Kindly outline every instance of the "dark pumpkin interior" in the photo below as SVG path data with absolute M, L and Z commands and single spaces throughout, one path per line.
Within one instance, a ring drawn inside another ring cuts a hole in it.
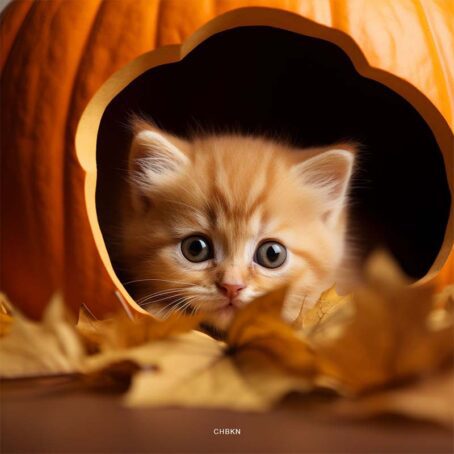
M 409 102 L 382 84 L 358 75 L 346 53 L 332 43 L 269 27 L 242 27 L 220 33 L 206 40 L 180 62 L 153 68 L 136 79 L 115 97 L 104 113 L 99 131 L 97 151 L 98 177 L 96 201 L 100 225 L 110 253 L 118 231 L 119 194 L 123 187 L 126 175 L 128 146 L 131 139 L 127 124 L 129 114 L 138 113 L 150 117 L 164 129 L 186 137 L 199 130 L 220 131 L 241 131 L 280 138 L 300 147 L 331 144 L 347 140 L 361 143 L 361 153 L 351 195 L 352 234 L 362 246 L 364 256 L 377 247 L 384 247 L 390 250 L 407 273 L 415 279 L 424 276 L 436 257 L 442 244 L 450 210 L 450 195 L 442 154 L 430 128 Z M 113 260 L 114 267 L 121 278 L 121 266 Z

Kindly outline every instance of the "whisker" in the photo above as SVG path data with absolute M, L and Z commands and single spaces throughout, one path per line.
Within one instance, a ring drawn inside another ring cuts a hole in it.
M 185 297 L 183 298 L 176 304 L 171 307 L 170 310 L 174 310 L 175 312 L 179 312 L 183 314 L 186 308 L 190 306 L 193 300 L 197 298 L 197 296 L 188 296 L 190 297 Z
M 192 302 L 198 297 L 194 296 L 190 298 L 189 298 L 186 303 L 186 304 L 181 307 L 181 310 L 186 310 L 187 308 L 192 306 Z
M 195 296 L 186 296 L 182 298 L 179 303 L 175 305 L 175 308 L 178 310 L 184 307 L 189 302 L 195 298 L 197 297 Z
M 191 316 L 195 316 L 196 313 L 198 309 L 197 309 L 196 305 L 192 305 Z
M 163 315 L 163 318 L 168 316 L 172 310 L 179 306 L 179 305 L 184 303 L 187 299 L 188 298 L 187 296 L 183 296 L 183 297 L 176 301 L 172 301 L 164 306 L 164 307 L 160 309 L 156 316 L 160 316 L 160 315 L 164 310 L 169 309 L 168 312 Z M 188 297 L 191 298 L 195 298 L 193 297 Z
M 140 307 L 145 307 L 151 304 L 153 304 L 163 302 L 173 298 L 178 298 L 185 297 L 185 295 L 183 294 L 170 294 L 172 295 L 163 296 L 165 297 L 155 300 L 154 301 L 151 297 L 150 299 L 139 304 Z
M 191 307 L 192 301 L 196 298 L 198 297 L 194 296 L 193 296 L 177 308 L 176 307 L 176 311 L 182 313 L 180 314 L 184 314 L 186 309 L 190 307 Z
M 175 305 L 179 301 L 170 301 L 172 302 L 168 303 L 163 307 L 155 314 L 154 315 L 159 318 L 161 318 L 161 314 L 167 309 L 170 308 Z M 167 315 L 167 313 L 164 313 L 162 316 L 162 318 L 165 318 Z
M 182 289 L 168 289 L 160 291 L 156 292 L 153 292 L 140 298 L 137 300 L 135 301 L 139 304 L 152 297 L 156 297 L 172 293 L 177 293 L 182 291 Z
M 193 286 L 197 286 L 197 284 L 192 284 L 182 281 L 174 280 L 170 280 L 154 278 L 148 278 L 146 279 L 139 279 L 126 282 L 122 285 L 126 285 L 139 282 L 156 281 L 171 283 L 176 283 L 183 284 L 190 287 Z

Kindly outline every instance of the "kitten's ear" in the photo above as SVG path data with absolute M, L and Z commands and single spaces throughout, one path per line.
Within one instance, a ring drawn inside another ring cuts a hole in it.
M 153 192 L 157 192 L 164 185 L 170 181 L 188 165 L 189 159 L 186 153 L 189 145 L 182 140 L 162 131 L 150 124 L 141 120 L 135 120 L 133 124 L 133 130 L 134 134 L 130 150 L 129 165 L 130 176 L 132 192 L 132 202 L 136 208 L 142 209 L 150 202 Z
M 317 155 L 296 165 L 294 168 L 300 180 L 304 185 L 311 186 L 318 191 L 321 197 L 321 202 L 324 206 L 323 218 L 329 225 L 335 225 L 342 211 L 346 204 L 349 186 L 353 170 L 354 160 L 354 152 L 341 149 L 333 149 Z

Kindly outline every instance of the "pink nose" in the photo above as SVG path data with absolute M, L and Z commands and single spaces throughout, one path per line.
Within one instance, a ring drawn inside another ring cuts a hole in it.
M 246 286 L 242 284 L 219 283 L 218 283 L 217 285 L 220 292 L 226 296 L 230 299 L 232 299 L 236 297 Z

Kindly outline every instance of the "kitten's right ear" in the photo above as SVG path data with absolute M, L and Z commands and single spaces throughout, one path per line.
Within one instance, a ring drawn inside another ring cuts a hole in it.
M 315 189 L 318 193 L 320 197 L 320 201 L 319 205 L 323 211 L 323 218 L 329 225 L 335 225 L 338 220 L 340 215 L 346 204 L 349 185 L 353 171 L 354 159 L 354 150 L 342 149 L 333 149 L 318 154 L 296 165 L 293 169 L 302 183 Z
M 158 192 L 160 188 L 174 178 L 189 163 L 189 159 L 185 153 L 187 145 L 184 141 L 160 130 L 142 120 L 136 120 L 133 124 L 133 128 L 134 134 L 130 150 L 129 167 L 132 194 L 132 202 L 136 209 L 143 209 L 149 204 L 154 193 Z

